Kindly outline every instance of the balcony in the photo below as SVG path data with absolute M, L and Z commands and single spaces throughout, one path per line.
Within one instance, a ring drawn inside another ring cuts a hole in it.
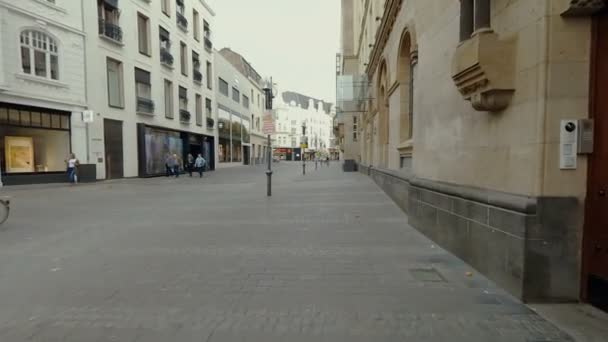
M 204 40 L 204 45 L 206 50 L 210 52 L 213 50 L 213 45 L 211 40 L 206 33 Z
M 154 103 L 151 99 L 139 97 L 137 97 L 137 111 L 138 113 L 149 114 L 153 114 L 154 112 Z
M 99 18 L 99 34 L 104 37 L 108 38 L 118 43 L 122 43 L 123 33 L 121 27 L 115 24 L 108 22 L 102 18 Z
M 187 32 L 188 28 L 188 21 L 185 16 L 178 11 L 176 14 L 177 26 L 185 32 Z
M 172 67 L 174 62 L 174 58 L 167 48 L 161 48 L 160 50 L 160 54 L 161 64 L 166 65 L 164 66 Z
M 179 112 L 180 114 L 180 120 L 182 123 L 186 123 L 189 124 L 191 119 L 191 114 L 189 111 L 182 109 L 181 108 Z
M 214 128 L 214 123 L 215 125 L 214 119 L 210 117 L 207 117 L 206 120 L 207 124 L 207 128 L 212 129 Z
M 203 74 L 199 71 L 195 69 L 193 71 L 193 77 L 194 81 L 200 84 L 201 83 L 202 83 L 203 78 Z

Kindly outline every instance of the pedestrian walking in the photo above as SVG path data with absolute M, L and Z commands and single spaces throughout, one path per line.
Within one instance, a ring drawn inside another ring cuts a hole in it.
M 198 171 L 200 178 L 202 178 L 204 173 L 205 168 L 207 163 L 205 159 L 203 158 L 201 154 L 198 154 L 198 155 L 194 163 L 194 166 L 197 171 Z
M 166 177 L 170 177 L 173 173 L 172 159 L 172 155 L 168 153 L 165 156 L 165 163 L 166 173 Z
M 192 177 L 192 173 L 194 168 L 195 161 L 193 156 L 190 152 L 187 156 L 186 165 L 185 165 L 189 174 L 190 177 Z
M 78 180 L 77 172 L 77 168 L 79 165 L 79 161 L 76 157 L 74 153 L 70 153 L 69 157 L 68 158 L 65 162 L 67 167 L 67 173 L 68 179 L 71 184 L 76 184 Z
M 180 158 L 176 155 L 178 154 L 173 154 L 171 161 L 172 170 L 176 178 L 179 178 L 181 164 L 180 162 Z

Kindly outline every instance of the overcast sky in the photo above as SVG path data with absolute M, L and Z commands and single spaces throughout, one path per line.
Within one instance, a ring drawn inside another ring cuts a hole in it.
M 273 76 L 281 91 L 292 90 L 313 97 L 335 102 L 335 56 L 339 48 L 340 24 L 340 0 L 207 0 L 216 13 L 213 31 L 215 48 L 229 47 L 244 56 L 263 77 Z

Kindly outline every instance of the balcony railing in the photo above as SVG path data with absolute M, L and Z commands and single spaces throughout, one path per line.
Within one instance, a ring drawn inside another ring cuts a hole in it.
M 213 49 L 213 45 L 212 42 L 209 37 L 206 36 L 204 39 L 204 45 L 206 50 L 211 51 Z
M 137 112 L 151 114 L 155 113 L 154 112 L 154 103 L 151 99 L 139 97 L 137 97 Z
M 209 128 L 213 128 L 215 123 L 214 119 L 210 117 L 207 117 L 206 119 L 207 127 Z
M 189 111 L 182 109 L 181 108 L 179 112 L 180 114 L 180 121 L 184 122 L 185 123 L 189 123 L 191 119 L 191 114 Z
M 122 42 L 123 34 L 121 27 L 115 24 L 110 23 L 103 19 L 104 18 L 99 18 L 99 34 L 118 42 Z
M 172 66 L 174 62 L 174 59 L 173 55 L 169 52 L 169 50 L 165 48 L 161 48 L 160 51 L 160 55 L 161 63 L 170 66 Z
M 176 11 L 176 16 L 177 24 L 182 30 L 187 31 L 188 27 L 188 21 L 186 17 L 178 11 L 177 13 Z
M 202 83 L 203 78 L 203 74 L 199 71 L 195 69 L 194 71 L 193 69 L 193 78 L 195 82 Z

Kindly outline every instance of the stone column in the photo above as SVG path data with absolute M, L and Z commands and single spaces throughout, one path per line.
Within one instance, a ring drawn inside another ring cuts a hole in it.
M 475 20 L 474 24 L 475 31 L 486 30 L 491 28 L 491 11 L 490 0 L 475 0 Z
M 474 0 L 461 0 L 460 17 L 460 42 L 464 41 L 470 38 L 474 30 L 474 20 L 473 15 L 474 17 Z

